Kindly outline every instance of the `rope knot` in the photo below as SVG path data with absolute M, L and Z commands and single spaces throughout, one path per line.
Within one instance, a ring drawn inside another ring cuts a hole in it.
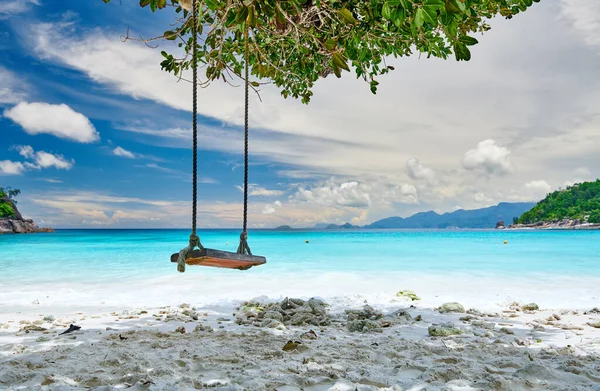
M 239 254 L 252 255 L 252 253 L 247 242 L 248 236 L 247 230 L 243 230 L 241 234 L 240 235 L 240 243 L 238 247 L 237 253 Z

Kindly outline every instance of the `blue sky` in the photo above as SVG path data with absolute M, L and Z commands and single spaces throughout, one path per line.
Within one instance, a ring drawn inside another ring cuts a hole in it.
M 431 208 L 440 212 L 481 207 L 504 201 L 535 201 L 554 188 L 599 176 L 600 70 L 600 7 L 595 0 L 563 0 L 539 4 L 513 20 L 493 20 L 492 30 L 479 40 L 470 63 L 412 58 L 391 61 L 397 70 L 382 79 L 379 95 L 371 96 L 368 86 L 348 75 L 339 80 L 331 77 L 317 83 L 314 100 L 309 106 L 281 98 L 276 88 L 268 85 L 261 90 L 262 103 L 253 95 L 251 106 L 250 227 L 270 227 L 282 224 L 309 226 L 322 222 L 362 224 L 393 215 L 405 216 Z M 160 50 L 177 50 L 164 41 L 157 49 L 119 39 L 129 28 L 132 35 L 148 37 L 160 34 L 175 20 L 174 11 L 152 13 L 131 1 L 100 1 L 3 0 L 0 11 L 0 185 L 21 188 L 20 205 L 23 212 L 43 225 L 62 227 L 189 227 L 191 186 L 191 86 L 160 70 Z M 200 227 L 236 227 L 240 225 L 241 207 L 243 90 L 220 83 L 200 90 Z

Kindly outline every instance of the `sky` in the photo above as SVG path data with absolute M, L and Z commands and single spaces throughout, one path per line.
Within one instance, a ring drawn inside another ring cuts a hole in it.
M 367 84 L 346 72 L 340 80 L 332 76 L 317 82 L 310 105 L 282 97 L 274 85 L 261 86 L 260 97 L 251 95 L 249 228 L 282 226 L 307 227 L 319 223 L 365 224 L 390 216 L 406 217 L 420 211 L 434 210 L 440 213 L 491 206 L 501 202 L 538 201 L 551 191 L 600 176 L 600 3 L 596 0 L 544 0 L 512 19 L 493 19 L 491 30 L 478 38 L 469 62 L 412 57 L 387 60 L 396 70 L 380 78 L 378 95 L 371 94 Z M 176 19 L 173 10 L 154 13 L 140 8 L 137 1 L 123 0 L 105 4 L 100 0 L 2 0 L 0 7 L 0 185 L 21 189 L 18 205 L 22 213 L 42 226 L 61 228 L 185 228 L 191 226 L 191 86 L 160 69 L 160 51 L 174 49 L 168 42 L 157 42 L 158 48 L 122 39 L 129 29 L 131 36 L 150 37 L 161 34 Z M 198 227 L 233 228 L 241 226 L 243 169 L 243 88 L 217 83 L 199 91 L 199 184 Z

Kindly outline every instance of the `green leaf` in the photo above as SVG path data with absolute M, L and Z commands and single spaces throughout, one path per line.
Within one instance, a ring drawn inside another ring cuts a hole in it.
M 168 0 L 158 0 L 157 4 L 158 8 L 158 9 L 162 9 L 166 7 L 166 1 Z
M 416 12 L 415 13 L 414 24 L 415 24 L 417 28 L 421 28 L 423 26 L 424 22 L 424 12 L 422 8 L 418 8 Z
M 402 6 L 405 10 L 411 10 L 412 8 L 412 4 L 411 0 L 400 0 L 400 2 Z
M 347 8 L 343 8 L 338 11 L 343 20 L 351 24 L 355 24 L 358 22 L 357 21 L 352 14 Z
M 150 0 L 139 0 L 141 1 L 139 3 L 141 7 L 145 7 L 149 5 L 150 4 Z
M 237 24 L 241 24 L 245 22 L 248 16 L 249 11 L 247 6 L 242 6 L 242 7 L 238 9 L 235 20 Z
M 438 24 L 437 21 L 437 8 L 435 7 L 426 6 L 424 7 L 423 8 L 424 14 L 424 18 L 425 22 L 429 23 L 435 26 Z
M 443 7 L 444 5 L 444 1 L 442 0 L 424 0 L 423 4 L 425 8 L 426 7 L 434 7 L 435 9 L 439 9 Z
M 382 9 L 382 17 L 387 20 L 391 20 L 392 18 L 392 14 L 390 6 L 388 2 L 384 2 Z
M 470 46 L 474 45 L 478 43 L 478 40 L 472 37 L 468 36 L 464 35 L 466 36 L 461 36 L 458 40 L 466 45 Z
M 471 55 L 470 51 L 466 45 L 461 42 L 456 42 L 454 46 L 455 56 L 457 61 L 462 61 L 460 60 L 468 61 L 471 59 Z
M 173 31 L 165 31 L 163 35 L 165 39 L 170 40 L 176 40 L 177 36 L 177 34 Z
M 345 70 L 350 71 L 350 69 L 346 61 L 347 61 L 341 53 L 337 52 L 334 52 L 332 56 L 332 60 L 334 64 L 341 68 Z
M 333 50 L 337 45 L 338 41 L 337 39 L 330 38 L 328 39 L 327 39 L 325 43 L 325 47 L 329 50 Z

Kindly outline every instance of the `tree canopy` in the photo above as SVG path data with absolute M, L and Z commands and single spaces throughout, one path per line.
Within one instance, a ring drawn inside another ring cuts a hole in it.
M 340 78 L 343 71 L 354 71 L 357 77 L 367 81 L 373 94 L 377 91 L 377 77 L 394 69 L 386 64 L 385 57 L 402 57 L 418 52 L 433 57 L 446 59 L 453 54 L 457 61 L 468 61 L 472 57 L 469 47 L 479 43 L 472 35 L 490 30 L 489 20 L 497 16 L 509 19 L 540 0 L 247 0 L 197 0 L 199 40 L 197 59 L 191 57 L 192 39 L 191 0 L 140 0 L 140 5 L 154 11 L 173 10 L 177 16 L 176 22 L 160 38 L 177 42 L 183 50 L 174 54 L 163 51 L 162 69 L 180 76 L 183 70 L 189 69 L 193 61 L 204 68 L 207 83 L 217 80 L 229 81 L 242 75 L 246 40 L 245 33 L 248 28 L 249 60 L 252 75 L 259 80 L 269 80 L 279 87 L 284 97 L 300 98 L 304 104 L 310 101 L 314 84 L 319 78 L 334 74 Z
M 529 211 L 525 213 L 519 218 L 518 223 L 527 224 L 557 220 L 570 219 L 578 219 L 582 221 L 586 220 L 590 223 L 600 223 L 600 178 L 594 182 L 586 182 L 574 185 L 563 190 L 556 191 L 548 195 L 533 208 Z
M 0 218 L 7 217 L 14 217 L 16 214 L 12 204 L 12 202 L 17 203 L 14 199 L 19 193 L 20 195 L 20 190 L 16 189 L 12 189 L 11 187 L 0 187 Z

